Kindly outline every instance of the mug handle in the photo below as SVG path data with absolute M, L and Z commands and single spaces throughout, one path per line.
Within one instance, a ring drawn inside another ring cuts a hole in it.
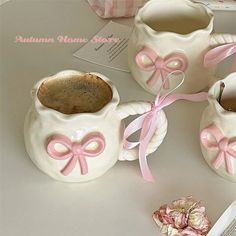
M 236 35 L 230 34 L 213 33 L 212 35 L 211 33 L 210 40 L 210 46 L 214 47 L 217 46 L 230 43 L 236 43 Z
M 126 118 L 131 115 L 143 114 L 151 110 L 151 103 L 147 102 L 127 102 L 129 103 L 124 103 L 119 105 L 117 109 L 117 113 L 120 119 L 122 120 Z M 165 136 L 167 132 L 167 119 L 165 115 L 164 111 L 160 110 L 160 124 L 158 128 L 155 132 L 147 148 L 147 152 L 146 154 L 148 155 L 154 152 L 160 145 L 164 139 Z M 123 147 L 122 153 L 118 159 L 121 161 L 127 160 L 130 161 L 138 159 L 139 155 L 138 147 L 128 150 Z

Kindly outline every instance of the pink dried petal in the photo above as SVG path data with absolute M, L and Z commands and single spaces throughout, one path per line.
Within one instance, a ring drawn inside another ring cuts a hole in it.
M 185 212 L 176 211 L 172 211 L 171 216 L 173 219 L 175 228 L 180 229 L 181 229 L 187 226 L 188 217 L 187 219 Z
M 184 197 L 177 200 L 174 200 L 172 203 L 172 208 L 177 209 L 181 209 L 187 211 L 191 210 L 194 206 L 198 205 L 198 202 L 196 201 L 191 197 Z
M 186 197 L 173 201 L 171 206 L 164 205 L 159 208 L 159 210 L 154 213 L 156 218 L 163 224 L 162 229 L 170 232 L 165 232 L 169 235 L 173 235 L 173 232 L 177 232 L 176 235 L 187 236 L 205 236 L 210 228 L 210 222 L 205 212 L 205 207 L 191 197 Z
M 205 210 L 203 213 L 201 208 L 197 208 L 192 210 L 189 216 L 188 224 L 193 228 L 204 233 L 204 232 L 208 232 L 210 228 L 210 222 L 208 218 L 205 213 Z
M 183 230 L 180 232 L 182 236 L 200 236 L 197 231 L 196 231 L 190 227 L 187 227 L 187 228 Z
M 164 224 L 173 224 L 173 220 L 169 214 L 167 214 L 168 207 L 166 206 L 168 205 L 164 205 L 162 206 L 155 212 L 154 213 L 155 217 L 157 217 L 161 223 L 162 222 Z

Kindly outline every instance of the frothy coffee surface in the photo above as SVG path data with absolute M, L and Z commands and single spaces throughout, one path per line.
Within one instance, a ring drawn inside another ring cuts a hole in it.
M 38 98 L 43 105 L 49 108 L 51 108 L 65 114 L 86 113 L 93 113 L 98 111 L 103 108 L 106 104 L 110 102 L 112 98 L 112 91 L 109 85 L 96 75 L 88 74 L 84 74 L 86 75 L 81 75 L 62 78 L 49 79 L 43 82 L 40 87 L 37 94 Z
M 222 99 L 220 103 L 222 107 L 226 110 L 234 112 L 236 112 L 236 97 L 234 98 L 228 98 Z

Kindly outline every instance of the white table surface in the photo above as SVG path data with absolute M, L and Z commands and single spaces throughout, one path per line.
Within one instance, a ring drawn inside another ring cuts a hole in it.
M 201 154 L 198 136 L 200 117 L 207 103 L 195 104 L 188 102 L 178 102 L 174 105 L 165 109 L 169 122 L 168 133 L 164 142 L 160 147 L 149 159 L 149 163 L 157 181 L 153 184 L 145 183 L 141 177 L 138 162 L 120 162 L 106 174 L 92 182 L 81 184 L 67 184 L 54 181 L 36 168 L 28 157 L 24 147 L 23 132 L 23 126 L 24 116 L 31 103 L 29 92 L 35 82 L 44 77 L 65 69 L 73 69 L 87 71 L 97 71 L 106 75 L 115 83 L 123 101 L 138 99 L 153 99 L 153 97 L 142 90 L 136 82 L 132 80 L 130 74 L 116 71 L 79 60 L 71 55 L 79 48 L 79 44 L 18 44 L 14 43 L 16 35 L 42 37 L 55 37 L 59 35 L 66 35 L 74 37 L 82 36 L 89 38 L 108 22 L 95 15 L 84 0 L 12 0 L 0 6 L 0 77 L 0 185 L 0 236 L 91 236 L 95 235 L 120 236 L 155 236 L 160 235 L 151 215 L 161 205 L 179 197 L 191 195 L 205 204 L 210 218 L 214 223 L 221 214 L 232 201 L 236 199 L 236 184 L 230 183 L 219 177 L 208 167 Z M 236 12 L 216 12 L 215 29 L 218 31 L 236 33 Z M 131 20 L 116 20 L 124 24 L 130 24 Z M 223 69 L 220 74 L 225 74 Z

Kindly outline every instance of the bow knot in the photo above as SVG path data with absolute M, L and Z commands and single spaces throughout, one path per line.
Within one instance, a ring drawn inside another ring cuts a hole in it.
M 162 58 L 158 57 L 157 58 L 155 61 L 155 66 L 156 70 L 168 70 L 168 68 L 165 64 L 165 62 Z
M 72 150 L 71 150 L 74 155 L 80 155 L 84 152 L 83 147 L 79 144 L 75 142 L 72 144 Z
M 214 125 L 210 125 L 210 126 L 202 130 L 200 137 L 201 141 L 201 142 L 205 148 L 210 150 L 219 148 L 218 149 L 218 153 L 216 157 L 212 162 L 213 166 L 217 169 L 223 164 L 224 160 L 225 160 L 226 169 L 229 174 L 234 174 L 234 166 L 233 168 L 232 158 L 236 158 L 236 151 L 235 149 L 236 145 L 236 141 L 228 138 L 224 136 L 220 129 Z M 213 136 L 214 140 L 215 141 L 210 141 L 209 139 L 209 135 Z
M 50 156 L 52 158 L 56 160 L 64 160 L 69 159 L 68 163 L 66 165 L 61 172 L 62 174 L 66 176 L 70 174 L 73 170 L 75 167 L 77 162 L 79 162 L 82 175 L 86 175 L 88 172 L 88 168 L 86 158 L 85 159 L 86 156 L 91 157 L 95 157 L 99 155 L 104 151 L 105 147 L 105 141 L 103 136 L 98 133 L 91 133 L 83 139 L 80 143 L 76 142 L 72 142 L 67 136 L 61 135 L 55 135 L 51 137 L 47 145 L 47 152 Z M 59 144 L 63 146 L 63 147 L 67 150 L 63 152 L 59 152 L 55 147 L 56 144 Z M 89 149 L 89 145 L 95 142 L 96 146 L 94 149 Z
M 161 110 L 162 108 L 161 103 L 159 98 L 161 97 L 157 96 L 155 102 L 152 102 L 151 105 L 150 113 L 153 114 Z
M 151 103 L 151 109 L 130 123 L 125 130 L 124 135 L 124 148 L 131 149 L 139 145 L 139 162 L 141 171 L 143 176 L 146 181 L 153 182 L 154 179 L 148 166 L 146 155 L 147 155 L 146 151 L 149 143 L 157 129 L 158 129 L 160 116 L 160 111 L 165 107 L 171 104 L 180 99 L 192 101 L 203 101 L 207 99 L 207 93 L 203 92 L 196 94 L 169 94 L 161 96 L 158 94 L 154 103 Z M 141 130 L 140 136 L 138 142 L 131 142 L 126 139 L 139 130 Z
M 137 65 L 142 69 L 146 71 L 153 71 L 153 73 L 146 83 L 150 86 L 154 86 L 157 80 L 161 77 L 163 84 L 163 88 L 168 90 L 170 86 L 168 76 L 171 72 L 175 72 L 178 73 L 178 71 L 183 72 L 187 69 L 188 61 L 185 55 L 184 54 L 179 52 L 173 53 L 169 55 L 164 58 L 159 57 L 156 53 L 155 51 L 150 48 L 146 47 L 145 47 L 140 51 L 139 51 L 135 58 L 136 60 Z M 143 62 L 143 56 L 147 57 L 147 59 L 151 62 L 147 64 Z
M 220 140 L 219 145 L 219 149 L 224 152 L 228 152 L 229 148 L 229 139 L 225 137 L 224 138 Z

